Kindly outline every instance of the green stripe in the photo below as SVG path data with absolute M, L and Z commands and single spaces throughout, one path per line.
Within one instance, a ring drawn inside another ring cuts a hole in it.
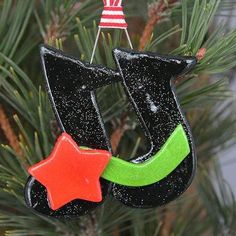
M 158 152 L 152 158 L 145 162 L 139 164 L 131 163 L 115 157 L 112 157 L 110 161 L 102 175 L 102 178 L 121 185 L 137 187 L 138 186 L 144 186 L 152 184 L 157 182 L 161 180 L 171 173 L 185 158 L 190 152 L 190 149 L 187 137 L 182 125 L 180 123 L 176 128 L 166 142 Z

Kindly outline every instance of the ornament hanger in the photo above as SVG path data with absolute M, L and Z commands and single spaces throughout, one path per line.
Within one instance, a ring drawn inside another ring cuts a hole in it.
M 90 61 L 90 65 L 92 63 L 94 58 L 100 34 L 102 29 L 106 28 L 113 29 L 123 29 L 125 32 L 130 48 L 133 49 L 133 46 L 127 29 L 128 25 L 125 20 L 125 16 L 123 10 L 122 4 L 122 0 L 103 0 L 104 4 L 104 8 L 102 14 L 95 41 Z

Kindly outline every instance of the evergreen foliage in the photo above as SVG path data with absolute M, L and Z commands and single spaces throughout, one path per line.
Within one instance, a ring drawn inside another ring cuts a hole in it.
M 133 235 L 137 236 L 200 235 L 236 235 L 236 210 L 234 194 L 223 178 L 218 158 L 225 158 L 219 154 L 236 143 L 236 123 L 235 100 L 229 86 L 231 71 L 236 65 L 236 30 L 229 31 L 226 24 L 214 24 L 215 16 L 229 16 L 236 2 L 228 0 L 185 0 L 179 1 L 163 15 L 162 21 L 155 25 L 152 36 L 146 45 L 146 50 L 165 54 L 196 55 L 200 48 L 206 48 L 206 53 L 192 73 L 178 80 L 176 86 L 179 99 L 191 125 L 196 144 L 198 163 L 197 177 L 188 191 L 176 201 L 157 209 L 141 210 L 124 207 L 113 199 L 108 199 L 104 206 L 87 216 L 71 221 L 60 221 L 35 214 L 25 206 L 23 188 L 28 176 L 26 168 L 47 156 L 51 151 L 58 133 L 54 118 L 44 85 L 44 80 L 39 58 L 39 43 L 46 43 L 61 49 L 81 59 L 89 61 L 97 30 L 97 25 L 102 8 L 102 1 L 98 0 L 77 1 L 73 0 L 0 0 L 0 93 L 1 109 L 5 109 L 12 129 L 17 135 L 17 144 L 9 139 L 8 130 L 2 127 L 0 154 L 0 231 L 3 235 L 20 236 L 42 235 L 54 236 L 62 235 L 75 236 L 85 235 L 118 236 Z M 117 152 L 121 157 L 133 156 L 145 152 L 145 142 L 134 114 L 130 111 L 128 102 L 120 85 L 116 84 L 97 90 L 97 96 L 108 131 L 112 134 L 119 126 L 124 115 L 128 117 L 126 121 L 126 131 Z M 116 46 L 128 47 L 128 42 L 120 30 L 103 31 L 93 63 L 114 67 L 111 51 Z M 137 47 L 143 29 L 137 22 L 145 23 L 148 19 L 148 0 L 131 0 L 124 1 L 133 44 Z M 0 114 L 1 127 L 5 116 Z M 168 5 L 168 0 L 164 1 Z

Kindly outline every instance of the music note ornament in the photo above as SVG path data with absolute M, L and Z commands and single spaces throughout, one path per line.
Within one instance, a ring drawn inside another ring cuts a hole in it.
M 46 159 L 29 168 L 30 176 L 25 188 L 25 197 L 27 205 L 42 214 L 58 218 L 71 218 L 83 215 L 101 205 L 108 194 L 128 206 L 139 208 L 145 208 L 156 207 L 168 203 L 182 194 L 191 183 L 195 171 L 196 161 L 192 136 L 189 127 L 181 109 L 171 82 L 178 76 L 188 72 L 196 65 L 196 57 L 165 56 L 154 53 L 133 51 L 130 43 L 131 50 L 114 48 L 113 55 L 117 67 L 117 71 L 101 66 L 94 65 L 69 56 L 58 50 L 47 46 L 41 46 L 41 58 L 49 97 L 62 133 L 58 139 L 52 152 Z M 112 83 L 121 83 L 137 116 L 147 138 L 151 144 L 150 149 L 145 155 L 126 161 L 114 156 L 113 155 L 96 99 L 95 89 L 111 84 Z M 105 5 L 95 45 L 97 44 L 98 37 L 102 28 L 121 28 L 126 30 L 128 36 L 127 26 L 121 5 L 121 1 L 104 1 Z M 91 63 L 94 56 L 96 46 L 95 46 L 92 54 Z

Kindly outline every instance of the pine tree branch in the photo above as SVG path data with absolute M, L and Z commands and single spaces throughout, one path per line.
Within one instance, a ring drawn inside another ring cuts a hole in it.
M 170 206 L 177 205 L 181 213 L 172 220 L 173 208 L 167 207 L 163 218 L 156 210 L 142 210 L 142 212 L 123 207 L 119 204 L 105 205 L 103 217 L 97 217 L 94 221 L 93 216 L 81 217 L 79 221 L 64 222 L 54 221 L 45 217 L 38 217 L 27 210 L 18 199 L 22 199 L 22 181 L 26 176 L 19 167 L 20 162 L 19 158 L 10 158 L 17 156 L 11 149 L 2 148 L 0 162 L 0 186 L 6 186 L 7 193 L 3 188 L 0 194 L 0 204 L 10 206 L 1 213 L 0 222 L 1 227 L 7 230 L 6 235 L 65 235 L 69 236 L 82 235 L 138 235 L 146 236 L 155 235 L 190 235 L 195 236 L 212 234 L 214 228 L 215 235 L 222 235 L 230 230 L 234 230 L 235 221 L 234 212 L 234 201 L 226 200 L 227 205 L 222 203 L 222 199 L 227 199 L 229 193 L 221 190 L 225 194 L 217 198 L 217 191 L 209 187 L 213 178 L 206 180 L 204 176 L 202 183 L 204 187 L 203 196 L 189 200 L 189 192 Z M 27 129 L 18 121 L 19 133 L 22 139 L 20 144 L 26 160 L 30 163 L 34 163 L 50 151 L 53 145 L 49 124 L 51 119 L 48 100 L 44 93 L 37 90 L 37 86 L 31 86 L 31 82 L 35 84 L 43 79 L 37 75 L 41 73 L 34 53 L 27 54 L 27 61 L 32 61 L 32 66 L 23 66 L 25 73 L 17 67 L 19 60 L 9 56 L 9 52 L 4 52 L 1 58 L 3 69 L 1 73 L 3 83 L 3 90 L 0 95 L 24 119 Z M 154 38 L 150 44 L 151 50 L 155 50 L 157 45 L 181 30 L 185 32 L 181 46 L 174 54 L 185 55 L 196 55 L 200 47 L 208 48 L 203 60 L 201 51 L 198 55 L 200 62 L 194 72 L 197 76 L 203 72 L 209 76 L 209 72 L 214 73 L 226 71 L 235 65 L 235 48 L 236 32 L 225 35 L 220 31 L 208 34 L 209 28 L 209 18 L 216 13 L 212 12 L 217 5 L 217 0 L 182 0 L 183 9 L 177 7 L 175 11 L 187 16 L 185 27 L 168 29 L 164 28 L 165 33 Z M 222 82 L 211 84 L 206 78 L 204 86 L 199 87 L 200 80 L 195 76 L 191 75 L 188 77 L 184 77 L 178 87 L 178 94 L 184 109 L 192 108 L 197 114 L 197 122 L 192 127 L 197 146 L 200 163 L 207 162 L 221 150 L 227 149 L 235 140 L 235 114 L 232 110 L 232 105 L 225 106 L 221 109 L 217 106 L 218 113 L 213 115 L 213 109 L 206 112 L 206 103 L 213 102 L 226 98 L 226 92 Z M 117 85 L 114 90 L 103 89 L 99 96 L 104 102 L 104 120 L 109 121 L 121 114 L 128 103 L 117 90 Z M 12 1 L 5 0 L 5 7 L 0 14 L 2 19 L 6 18 L 8 23 L 0 22 L 4 29 L 1 33 L 8 37 L 3 38 L 1 45 L 9 51 L 13 47 L 12 43 L 6 47 L 8 41 L 16 42 L 12 34 L 17 36 L 19 31 L 14 28 L 14 20 L 19 23 L 19 17 L 9 17 L 4 12 L 9 12 L 13 15 L 20 15 L 23 20 L 26 15 L 21 11 L 23 5 L 19 5 L 16 11 L 7 5 Z M 79 36 L 76 42 L 79 49 L 79 54 L 83 60 L 90 57 L 97 27 L 86 29 L 81 25 L 75 25 L 72 20 L 64 32 L 68 32 L 72 36 L 72 29 L 79 26 L 76 32 Z M 53 1 L 41 1 L 49 4 L 40 5 L 40 9 L 35 9 L 43 26 L 44 33 L 51 19 L 51 12 L 62 5 L 67 8 L 71 6 L 73 1 L 58 0 L 56 5 Z M 113 61 L 110 55 L 111 49 L 116 45 L 125 44 L 118 38 L 114 40 L 115 33 L 112 41 L 104 39 L 96 53 L 96 64 L 112 65 Z M 28 45 L 36 50 L 34 44 L 38 44 L 30 35 L 36 35 L 42 30 L 35 27 L 34 21 L 29 21 L 27 33 L 31 32 L 26 42 L 23 36 L 24 47 L 19 50 L 19 44 L 14 42 L 17 58 L 23 58 Z M 125 120 L 117 126 L 116 132 L 112 135 L 113 145 L 117 150 L 119 141 L 124 133 Z M 91 27 L 91 19 L 96 20 L 92 13 L 99 11 L 95 1 L 85 0 L 85 7 L 90 10 L 86 17 L 89 21 Z M 143 11 L 143 1 L 133 0 L 134 4 Z M 16 76 L 8 71 L 8 63 L 16 72 Z M 83 24 L 85 12 L 80 13 L 79 15 Z M 147 39 L 145 50 L 150 48 L 146 47 L 150 41 L 151 34 Z M 49 6 L 49 10 L 41 12 L 41 9 Z M 125 151 L 130 148 L 128 143 L 124 147 Z M 223 181 L 216 185 L 222 187 Z M 190 26 L 189 17 L 193 21 Z M 30 80 L 26 74 L 32 75 Z M 200 107 L 202 112 L 194 108 Z M 190 117 L 190 120 L 192 124 L 194 118 Z M 162 12 L 164 18 L 167 12 Z M 181 16 L 176 14 L 180 21 Z M 74 49 L 72 44 L 69 49 Z M 102 224 L 96 224 L 102 220 Z M 106 53 L 102 53 L 105 48 Z M 14 213 L 18 211 L 20 215 Z M 163 19 L 162 17 L 157 24 Z
M 163 211 L 163 216 L 162 223 L 159 234 L 161 235 L 159 236 L 169 236 L 171 233 L 172 229 L 172 225 L 176 218 L 176 213 L 172 210 L 167 209 L 169 208 L 164 208 Z
M 177 0 L 158 0 L 158 1 L 152 4 L 151 5 L 149 8 L 149 18 L 147 22 L 139 43 L 139 50 L 144 50 L 151 37 L 154 27 L 163 19 L 164 15 L 164 13 L 172 7 L 175 6 L 173 5 L 179 1 Z
M 73 14 L 74 8 L 74 7 L 72 7 L 69 9 L 68 10 L 61 7 L 59 13 L 55 12 L 56 11 L 51 12 L 51 19 L 48 25 L 46 25 L 46 34 L 44 34 L 44 42 L 47 44 L 51 44 L 57 40 L 55 39 L 61 39 L 63 42 L 69 34 L 69 32 L 66 15 L 68 14 L 69 16 Z M 76 6 L 75 4 L 75 9 L 77 9 L 78 6 L 79 8 L 78 3 Z
M 126 130 L 127 130 L 126 123 L 128 116 L 128 115 L 126 112 L 121 119 L 119 126 L 115 129 L 111 136 L 111 143 L 112 149 L 115 153 L 116 152 L 121 139 L 123 136 Z
M 81 223 L 81 234 L 79 235 L 84 236 L 99 236 L 99 232 L 97 222 L 97 217 L 94 212 L 90 212 L 87 216 L 85 216 L 83 221 Z
M 0 104 L 0 126 L 2 130 L 10 145 L 16 153 L 18 157 L 23 161 L 21 162 L 25 164 L 25 159 L 24 161 L 23 153 L 19 144 L 18 138 L 17 137 L 13 130 L 9 121 L 2 106 Z
M 206 53 L 206 48 L 200 48 L 197 54 L 196 55 L 197 61 L 199 62 L 200 61 L 205 57 Z

